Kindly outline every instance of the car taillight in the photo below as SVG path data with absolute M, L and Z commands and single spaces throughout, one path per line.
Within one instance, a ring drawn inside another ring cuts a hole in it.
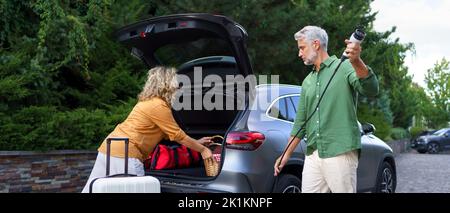
M 188 22 L 180 22 L 179 25 L 179 27 L 187 27 L 188 26 Z
M 244 150 L 251 151 L 256 149 L 264 142 L 265 138 L 264 134 L 263 134 L 259 132 L 251 131 L 253 132 L 230 132 L 226 137 L 226 147 L 232 149 Z

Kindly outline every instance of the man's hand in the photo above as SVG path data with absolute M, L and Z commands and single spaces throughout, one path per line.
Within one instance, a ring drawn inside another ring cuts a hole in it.
M 274 176 L 276 176 L 280 173 L 282 169 L 286 164 L 292 153 L 301 141 L 300 138 L 295 137 L 291 136 L 288 141 L 288 145 L 289 143 L 293 143 L 287 147 L 285 148 L 287 149 L 284 154 L 283 159 L 281 159 L 281 155 L 275 162 L 274 169 Z
M 368 76 L 369 74 L 368 68 L 366 66 L 360 57 L 360 54 L 362 50 L 360 43 L 350 42 L 350 40 L 346 39 L 345 42 L 347 45 L 345 51 L 349 60 L 356 72 L 358 78 L 362 79 Z
M 286 156 L 284 156 L 283 161 L 282 160 L 280 164 L 281 157 L 282 156 L 278 157 L 276 161 L 275 160 L 274 171 L 274 176 L 277 176 L 279 174 L 286 163 Z
M 352 63 L 358 60 L 362 60 L 360 58 L 360 54 L 362 50 L 360 43 L 354 42 L 350 42 L 350 40 L 346 39 L 345 42 L 347 45 L 345 51 L 350 62 Z

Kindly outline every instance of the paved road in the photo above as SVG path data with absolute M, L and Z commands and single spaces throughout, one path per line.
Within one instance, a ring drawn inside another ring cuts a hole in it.
M 396 193 L 450 193 L 450 152 L 439 154 L 420 154 L 412 150 L 410 153 L 404 153 L 396 156 L 397 174 L 397 186 Z

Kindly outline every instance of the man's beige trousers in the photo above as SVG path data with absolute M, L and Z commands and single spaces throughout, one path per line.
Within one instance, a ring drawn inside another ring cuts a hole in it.
M 358 155 L 357 149 L 334 157 L 328 158 L 319 158 L 317 149 L 310 155 L 306 157 L 302 177 L 302 193 L 326 193 L 331 191 L 333 193 L 356 193 L 357 177 Z

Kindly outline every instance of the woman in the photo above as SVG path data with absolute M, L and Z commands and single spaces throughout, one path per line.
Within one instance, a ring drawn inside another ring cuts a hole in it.
M 161 140 L 166 139 L 177 142 L 187 147 L 200 153 L 203 159 L 208 159 L 212 158 L 211 150 L 203 145 L 211 142 L 211 137 L 206 137 L 196 140 L 188 136 L 178 125 L 174 119 L 171 110 L 171 102 L 178 87 L 178 83 L 176 79 L 176 71 L 174 68 L 156 67 L 149 70 L 147 80 L 142 91 L 138 96 L 138 102 L 128 116 L 125 121 L 117 125 L 115 129 L 106 137 L 124 137 L 129 138 L 129 162 L 128 170 L 129 174 L 135 174 L 139 176 L 144 176 L 144 169 L 143 162 Z M 124 173 L 124 142 L 114 140 L 111 144 L 110 175 Z M 91 181 L 96 178 L 105 176 L 106 168 L 106 138 L 99 148 L 97 158 L 90 176 L 82 192 L 84 193 L 89 192 L 89 186 Z

